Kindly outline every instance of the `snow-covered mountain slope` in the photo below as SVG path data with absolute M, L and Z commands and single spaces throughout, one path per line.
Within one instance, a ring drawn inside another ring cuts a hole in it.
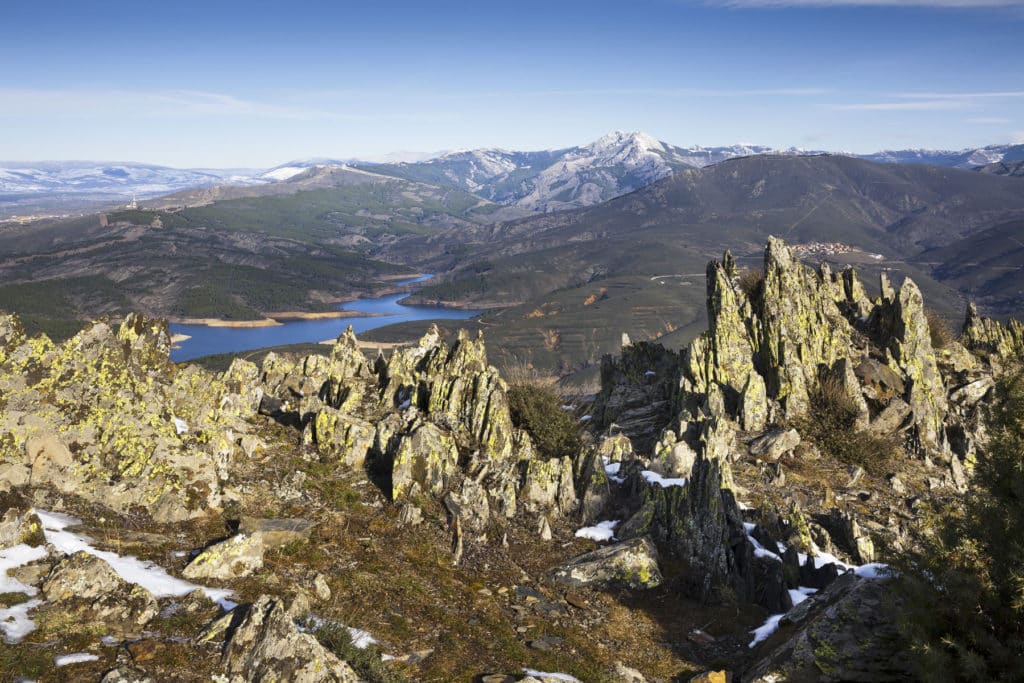
M 932 150 L 924 149 L 890 150 L 859 156 L 864 159 L 881 163 L 915 163 L 971 169 L 1000 162 L 1012 162 L 1024 160 L 1024 144 L 1005 144 L 959 150 Z
M 545 212 L 593 205 L 642 188 L 681 169 L 698 168 L 736 157 L 765 153 L 806 154 L 803 150 L 775 150 L 771 148 L 740 145 L 721 147 L 680 147 L 661 141 L 646 133 L 616 131 L 583 146 L 536 152 L 520 152 L 497 149 L 457 150 L 423 162 L 373 165 L 374 172 L 458 188 L 481 196 L 489 200 L 533 212 Z
M 253 182 L 250 172 L 243 170 L 178 169 L 153 165 L 123 162 L 62 161 L 58 162 L 0 162 L 0 200 L 6 195 L 32 195 L 65 194 L 98 196 L 151 197 L 187 188 L 209 186 L 226 183 L 241 184 Z

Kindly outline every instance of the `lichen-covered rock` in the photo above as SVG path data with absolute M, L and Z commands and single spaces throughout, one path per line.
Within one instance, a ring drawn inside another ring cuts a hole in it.
M 283 601 L 264 595 L 247 608 L 235 608 L 246 612 L 223 650 L 222 667 L 230 683 L 268 683 L 272 681 L 289 681 L 293 683 L 358 683 L 359 679 L 351 667 L 324 648 L 311 634 L 300 632 Z
M 0 518 L 0 550 L 21 544 L 32 546 L 38 546 L 45 543 L 42 524 L 38 516 L 33 510 L 14 507 L 9 507 Z
M 50 608 L 58 610 L 64 617 L 72 619 L 77 628 L 92 629 L 99 623 L 117 634 L 138 633 L 159 611 L 155 598 L 142 587 L 127 582 L 115 573 L 107 562 L 84 552 L 78 552 L 63 558 L 53 567 L 42 583 L 42 592 Z
M 928 321 L 925 316 L 923 300 L 919 289 L 908 277 L 900 288 L 897 296 L 892 302 L 893 329 L 889 347 L 894 359 L 908 379 L 908 385 L 906 399 L 914 414 L 915 424 L 922 442 L 928 447 L 939 447 L 946 410 L 946 389 L 938 369 L 934 351 L 932 347 Z
M 780 624 L 780 631 L 788 632 L 788 636 L 768 640 L 762 647 L 768 651 L 742 675 L 743 683 L 768 683 L 772 681 L 915 681 L 898 629 L 899 599 L 884 580 L 861 579 L 852 574 L 845 574 L 834 581 L 824 590 L 811 596 L 784 616 Z
M 1012 359 L 1024 358 L 1024 325 L 1018 320 L 1011 320 L 1005 325 L 996 320 L 980 316 L 972 302 L 968 307 L 959 342 L 970 351 L 992 357 L 1000 364 Z
M 636 470 L 631 472 L 625 486 L 641 490 L 645 499 L 639 510 L 617 529 L 618 537 L 625 539 L 649 536 L 667 553 L 689 568 L 683 583 L 684 592 L 692 597 L 708 600 L 722 589 L 745 592 L 746 579 L 740 576 L 740 567 L 736 554 L 744 548 L 746 539 L 735 499 L 722 482 L 729 478 L 720 459 L 702 454 L 698 457 L 686 486 L 662 486 L 643 482 Z
M 802 442 L 799 433 L 794 429 L 785 430 L 777 429 L 765 433 L 755 438 L 749 444 L 749 450 L 752 455 L 765 458 L 774 461 L 779 459 L 784 454 L 792 451 Z
M 165 323 L 130 314 L 118 328 L 103 319 L 90 324 L 66 342 L 57 346 L 44 336 L 26 338 L 10 333 L 8 339 L 20 339 L 0 363 L 0 432 L 0 461 L 29 466 L 33 486 L 50 486 L 120 510 L 141 506 L 161 521 L 177 521 L 198 515 L 220 504 L 223 480 L 240 438 L 247 433 L 248 408 L 243 400 L 231 400 L 231 391 L 222 380 L 195 366 L 179 370 L 169 359 L 170 337 Z
M 637 589 L 652 588 L 660 585 L 663 579 L 658 564 L 658 554 L 655 545 L 647 537 L 643 537 L 603 547 L 574 559 L 552 572 L 552 579 L 571 586 L 596 586 L 619 585 Z
M 368 421 L 346 414 L 329 406 L 321 409 L 311 423 L 312 429 L 312 438 L 323 460 L 337 460 L 352 468 L 357 469 L 362 467 L 370 450 L 374 445 L 376 434 L 376 427 Z
M 570 457 L 545 460 L 533 459 L 525 463 L 523 481 L 519 499 L 528 513 L 550 512 L 556 515 L 567 515 L 574 511 L 577 503 L 573 473 L 573 462 Z
M 590 525 L 598 521 L 611 496 L 611 492 L 608 477 L 604 467 L 605 462 L 600 449 L 584 448 L 574 463 L 575 491 L 579 504 L 579 519 L 583 525 Z M 623 438 L 628 443 L 628 439 Z
M 840 358 L 849 354 L 852 342 L 852 329 L 837 305 L 838 288 L 830 273 L 822 269 L 816 273 L 802 266 L 780 239 L 769 238 L 765 253 L 765 280 L 759 303 L 755 308 L 760 312 L 761 334 L 758 350 L 762 365 L 765 369 L 769 396 L 783 401 L 788 418 L 806 415 L 810 393 L 818 386 L 818 365 L 830 367 Z
M 228 580 L 248 576 L 262 568 L 266 547 L 260 532 L 254 533 L 241 533 L 208 547 L 195 557 L 182 573 L 187 579 L 213 579 Z
M 449 434 L 430 422 L 421 422 L 407 433 L 399 437 L 392 456 L 392 499 L 397 501 L 406 499 L 420 493 L 428 493 L 439 496 L 454 475 L 459 472 L 459 454 L 454 438 Z

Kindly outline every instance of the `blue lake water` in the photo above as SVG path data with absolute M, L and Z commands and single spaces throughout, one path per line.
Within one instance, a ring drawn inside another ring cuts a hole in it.
M 355 312 L 375 314 L 367 317 L 342 317 L 329 319 L 288 321 L 279 326 L 246 328 L 213 327 L 172 323 L 170 327 L 172 334 L 183 334 L 191 337 L 171 352 L 171 358 L 175 363 L 213 354 L 230 353 L 289 344 L 317 342 L 338 337 L 350 324 L 357 333 L 397 323 L 420 320 L 445 319 L 463 320 L 477 315 L 480 311 L 404 305 L 397 303 L 409 293 L 400 293 L 381 297 L 361 299 L 341 304 L 337 308 Z M 395 283 L 399 285 L 409 285 L 428 280 L 431 274 Z

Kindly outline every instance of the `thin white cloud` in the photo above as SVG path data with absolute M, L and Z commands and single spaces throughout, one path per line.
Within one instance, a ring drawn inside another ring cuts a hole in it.
M 823 105 L 827 108 L 842 111 L 949 111 L 967 109 L 976 106 L 969 102 L 958 100 L 920 100 L 920 101 L 853 103 Z
M 978 117 L 966 119 L 968 123 L 985 124 L 1006 124 L 1011 122 L 1011 120 L 1006 118 L 990 117 Z
M 912 93 L 908 92 L 892 94 L 893 97 L 909 99 L 925 99 L 932 100 L 947 99 L 964 100 L 987 99 L 1010 98 L 1024 98 L 1024 91 L 993 91 L 989 92 L 949 92 L 941 93 L 937 92 L 925 93 Z
M 779 8 L 798 7 L 821 8 L 862 6 L 869 7 L 905 7 L 975 9 L 992 8 L 1024 8 L 1024 0 L 704 0 L 704 4 L 708 5 L 735 8 Z
M 1014 144 L 1024 144 L 1024 130 L 1019 131 L 1015 131 L 1011 133 L 1011 139 Z
M 274 104 L 249 100 L 226 94 L 186 90 L 168 90 L 136 91 L 113 89 L 46 89 L 0 88 L 0 100 L 5 103 L 0 116 L 72 115 L 103 114 L 111 113 L 145 117 L 217 116 L 272 119 L 309 120 L 327 118 L 347 118 L 333 113 L 303 106 L 284 104 Z
M 529 97 L 623 96 L 689 97 L 730 98 L 776 96 L 784 97 L 793 96 L 810 96 L 831 94 L 836 91 L 830 88 L 810 87 L 795 87 L 789 88 L 734 89 L 655 88 L 607 88 L 585 89 L 561 89 L 522 91 L 497 91 L 474 93 L 434 93 L 440 97 L 460 99 Z

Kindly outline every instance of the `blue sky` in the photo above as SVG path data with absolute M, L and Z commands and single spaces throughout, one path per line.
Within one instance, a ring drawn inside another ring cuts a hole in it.
M 458 2 L 430 1 L 157 2 L 5 0 L 0 8 L 0 160 L 82 159 L 130 160 L 194 167 L 263 167 L 311 156 L 369 158 L 400 150 L 424 152 L 469 147 L 540 149 L 583 144 L 611 130 L 641 130 L 678 145 L 748 143 L 860 152 L 909 147 L 962 148 L 1024 139 L 1024 0 L 686 0 Z

